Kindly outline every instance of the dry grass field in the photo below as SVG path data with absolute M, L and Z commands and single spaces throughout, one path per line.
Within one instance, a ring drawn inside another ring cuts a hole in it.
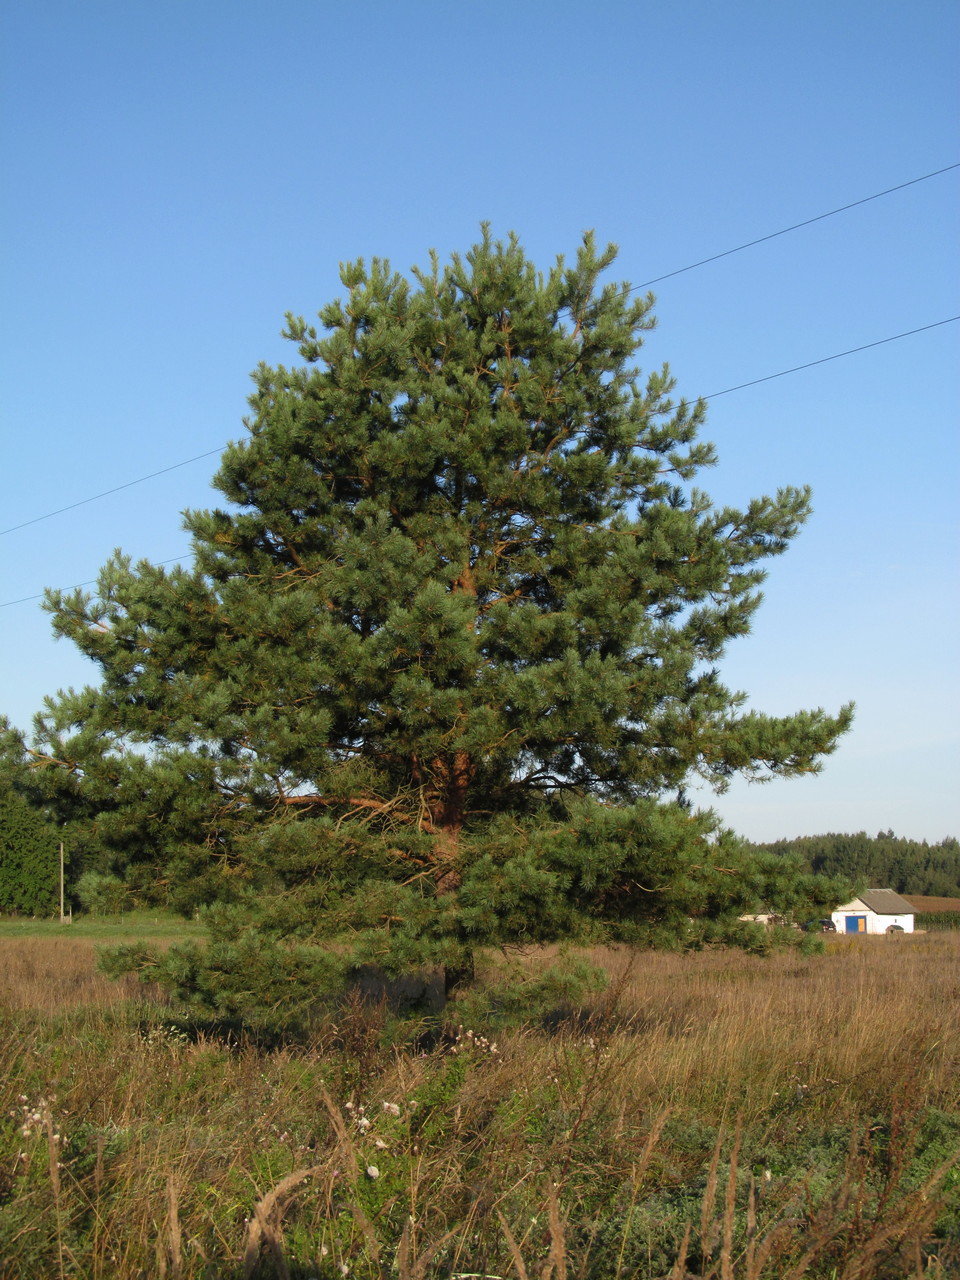
M 513 1026 L 432 1028 L 397 1022 L 384 1005 L 353 1001 L 319 1019 L 310 1043 L 264 1044 L 185 1022 L 151 990 L 97 975 L 92 941 L 58 934 L 0 938 L 0 1276 L 199 1279 L 443 1277 L 722 1280 L 887 1280 L 960 1274 L 960 934 L 829 940 L 823 956 L 599 952 L 611 983 L 589 1006 Z

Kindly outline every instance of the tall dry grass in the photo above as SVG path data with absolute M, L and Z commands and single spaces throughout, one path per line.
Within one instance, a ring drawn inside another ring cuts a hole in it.
M 524 1027 L 455 1029 L 431 1040 L 394 1025 L 386 1008 L 356 999 L 319 1023 L 312 1043 L 266 1046 L 188 1027 L 150 991 L 97 976 L 90 945 L 65 939 L 0 943 L 0 1276 L 173 1277 L 453 1277 L 458 1276 L 758 1280 L 806 1276 L 860 1280 L 956 1274 L 960 1267 L 960 1019 L 960 938 L 944 935 L 831 941 L 824 956 L 597 952 L 611 983 L 591 1004 Z
M 60 937 L 47 939 L 34 937 L 20 939 L 0 938 L 0 1010 L 30 1010 L 42 1013 L 54 1014 L 77 1008 L 102 1008 L 121 1005 L 143 995 L 143 988 L 132 975 L 115 982 L 96 970 L 96 946 L 93 942 Z

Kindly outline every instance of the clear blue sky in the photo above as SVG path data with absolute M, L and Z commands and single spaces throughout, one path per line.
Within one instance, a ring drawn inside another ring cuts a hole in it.
M 2 37 L 2 331 L 3 529 L 237 439 L 253 365 L 296 358 L 277 337 L 285 310 L 311 315 L 339 292 L 339 261 L 380 254 L 399 269 L 469 246 L 484 218 L 501 234 L 514 228 L 538 263 L 574 250 L 585 227 L 622 247 L 615 276 L 637 284 L 960 160 L 958 62 L 960 11 L 952 0 L 809 0 L 802 5 L 708 0 L 487 3 L 167 0 L 48 1 L 5 6 Z M 735 788 L 713 803 L 728 823 L 754 839 L 879 828 L 933 841 L 960 832 L 958 323 L 714 399 L 707 428 L 721 461 L 701 482 L 717 499 L 741 502 L 789 482 L 813 485 L 816 514 L 787 555 L 774 563 L 753 636 L 732 646 L 723 672 L 760 709 L 776 713 L 856 699 L 857 725 L 817 779 Z M 642 355 L 645 368 L 668 360 L 686 396 L 713 392 L 959 314 L 958 169 L 657 284 L 659 326 Z M 216 456 L 0 537 L 0 604 L 90 580 L 116 545 L 135 557 L 167 561 L 187 551 L 179 511 L 212 504 Z M 0 710 L 25 729 L 45 694 L 95 677 L 32 601 L 0 607 Z

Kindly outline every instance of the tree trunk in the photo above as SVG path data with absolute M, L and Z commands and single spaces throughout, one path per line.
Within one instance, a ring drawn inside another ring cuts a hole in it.
M 457 751 L 451 757 L 435 759 L 431 764 L 435 787 L 434 799 L 430 806 L 431 821 L 436 833 L 434 844 L 435 856 L 434 873 L 437 893 L 441 895 L 456 891 L 461 882 L 461 873 L 458 863 L 459 839 L 465 817 L 467 794 L 475 771 L 471 756 L 466 751 Z
M 436 832 L 434 843 L 434 875 L 437 895 L 442 896 L 456 892 L 462 882 L 462 874 L 458 859 L 460 834 L 464 823 L 468 790 L 475 771 L 473 763 L 467 751 L 458 751 L 451 757 L 433 760 L 431 771 L 437 785 L 435 800 L 431 807 L 431 820 Z M 461 964 L 444 966 L 444 993 L 447 1002 L 459 988 L 467 986 L 473 981 L 475 973 L 473 955 L 469 951 Z
M 473 953 L 469 952 L 462 965 L 452 966 L 445 966 L 443 971 L 444 981 L 444 991 L 445 1001 L 449 1002 L 458 989 L 470 985 L 475 977 L 475 967 Z

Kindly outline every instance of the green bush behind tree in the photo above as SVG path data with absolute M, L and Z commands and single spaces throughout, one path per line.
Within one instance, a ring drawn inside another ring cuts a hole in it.
M 59 831 L 40 812 L 8 785 L 0 783 L 0 911 L 30 915 L 49 915 L 59 911 Z

